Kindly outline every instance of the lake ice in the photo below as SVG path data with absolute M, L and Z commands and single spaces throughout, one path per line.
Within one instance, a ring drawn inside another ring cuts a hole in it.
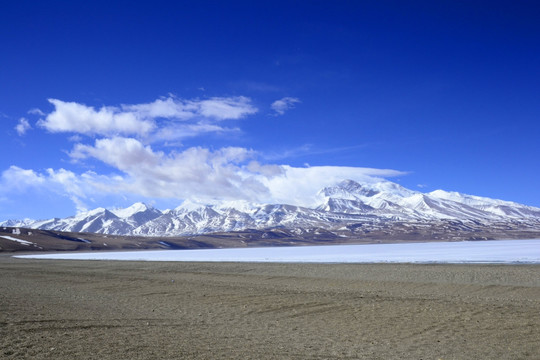
M 244 248 L 226 249 L 128 251 L 108 252 L 97 252 L 65 253 L 20 255 L 15 257 L 19 258 L 85 260 L 166 261 L 176 261 L 245 262 L 288 262 L 321 263 L 453 263 L 540 263 L 540 239 L 535 240 L 509 240 L 417 243 L 395 244 L 345 245 L 317 246 L 285 247 Z

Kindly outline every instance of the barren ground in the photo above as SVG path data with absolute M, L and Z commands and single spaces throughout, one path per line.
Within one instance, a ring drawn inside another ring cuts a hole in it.
M 14 259 L 2 253 L 0 260 L 0 359 L 212 359 L 540 359 L 540 265 L 491 265 L 307 264 L 187 263 L 64 261 Z

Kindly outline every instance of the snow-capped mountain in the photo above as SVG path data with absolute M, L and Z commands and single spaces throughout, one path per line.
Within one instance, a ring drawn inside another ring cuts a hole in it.
M 528 223 L 540 228 L 540 209 L 511 202 L 439 190 L 428 193 L 414 191 L 388 181 L 383 181 L 376 183 L 360 183 L 350 180 L 345 180 L 333 186 L 324 188 L 314 195 L 316 206 L 310 208 L 284 204 L 256 204 L 243 201 L 232 201 L 209 205 L 185 201 L 176 209 L 161 211 L 142 203 L 137 203 L 127 208 L 109 210 L 100 208 L 63 219 L 53 219 L 42 221 L 15 221 L 11 220 L 0 223 L 3 226 L 14 226 L 73 232 L 87 232 L 122 235 L 172 236 L 257 229 L 281 228 L 300 231 L 310 229 L 341 230 L 364 224 L 396 222 L 407 223 L 450 221 L 472 222 L 486 226 L 492 223 Z

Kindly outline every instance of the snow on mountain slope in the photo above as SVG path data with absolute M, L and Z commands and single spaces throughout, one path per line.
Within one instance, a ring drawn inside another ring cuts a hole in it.
M 504 216 L 515 217 L 529 217 L 536 218 L 540 217 L 540 209 L 533 207 L 524 205 L 509 201 L 499 200 L 483 197 L 463 194 L 456 192 L 449 192 L 442 190 L 436 190 L 428 194 L 431 196 L 440 199 L 452 201 L 467 205 L 486 212 L 499 216 L 506 217 Z
M 255 204 L 244 201 L 216 202 L 212 204 L 205 204 L 192 201 L 185 201 L 175 209 L 162 211 L 142 203 L 137 203 L 127 208 L 110 210 L 99 208 L 63 219 L 54 219 L 38 221 L 15 221 L 11 220 L 0 223 L 3 226 L 16 226 L 63 231 L 103 233 L 121 235 L 170 236 L 255 229 L 279 228 L 294 229 L 343 229 L 349 225 L 377 221 L 396 221 L 407 222 L 451 220 L 466 221 L 475 221 L 483 223 L 496 222 L 515 222 L 531 220 L 540 225 L 540 209 L 511 202 L 439 190 L 428 193 L 423 193 L 407 189 L 398 184 L 387 181 L 368 183 L 360 183 L 350 180 L 344 180 L 333 186 L 326 187 L 313 196 L 315 207 L 309 208 L 284 204 Z
M 98 208 L 93 210 L 75 215 L 64 219 L 54 219 L 47 221 L 39 221 L 29 227 L 49 230 L 76 232 L 87 232 L 113 234 L 124 234 L 130 231 L 130 226 L 124 221 L 107 209 L 102 208 Z
M 321 208 L 327 211 L 335 211 L 333 204 L 339 199 L 339 210 L 347 212 L 358 213 L 363 211 L 370 212 L 369 206 L 375 210 L 371 213 L 381 216 L 392 216 L 402 219 L 422 219 L 499 220 L 510 218 L 518 219 L 524 217 L 540 218 L 540 209 L 507 201 L 484 198 L 476 196 L 438 190 L 426 194 L 404 188 L 397 184 L 386 181 L 373 184 L 359 184 L 350 180 L 346 180 L 333 187 L 325 188 L 318 195 L 323 197 L 325 202 Z M 350 200 L 347 206 L 345 200 Z
M 35 220 L 26 218 L 28 219 L 18 220 L 12 220 L 14 219 L 7 220 L 0 222 L 0 226 L 7 227 L 29 227 L 36 222 Z

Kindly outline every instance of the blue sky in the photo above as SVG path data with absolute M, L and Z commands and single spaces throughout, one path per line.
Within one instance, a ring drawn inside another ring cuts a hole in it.
M 137 1 L 19 1 L 0 4 L 0 127 L 4 135 L 0 145 L 0 219 L 65 217 L 87 208 L 126 206 L 141 200 L 161 208 L 174 207 L 187 198 L 202 200 L 301 201 L 296 194 L 345 176 L 363 180 L 374 177 L 384 178 L 423 192 L 442 189 L 540 206 L 539 176 L 540 94 L 540 5 L 533 1 L 410 1 L 260 1 Z

